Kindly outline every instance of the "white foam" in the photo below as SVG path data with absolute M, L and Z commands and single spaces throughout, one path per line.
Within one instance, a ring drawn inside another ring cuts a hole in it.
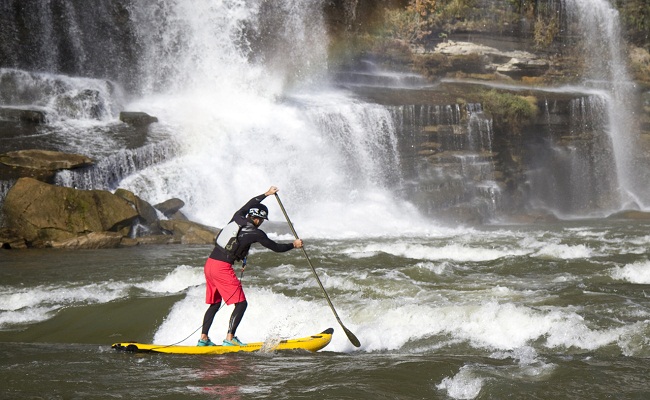
M 454 341 L 465 342 L 476 348 L 510 351 L 528 346 L 533 342 L 544 339 L 544 345 L 551 349 L 574 348 L 590 350 L 613 344 L 624 346 L 624 338 L 630 335 L 637 335 L 644 330 L 640 324 L 624 325 L 607 329 L 592 329 L 590 323 L 574 311 L 552 308 L 548 310 L 540 310 L 510 303 L 501 303 L 497 301 L 461 304 L 451 300 L 447 306 L 438 306 L 426 303 L 404 305 L 402 299 L 398 300 L 366 300 L 363 306 L 358 306 L 352 315 L 348 315 L 350 326 L 362 341 L 362 349 L 368 351 L 399 349 L 411 340 L 422 340 L 432 336 L 448 336 Z M 499 298 L 504 301 L 508 298 L 501 292 Z M 520 296 L 518 293 L 511 293 L 512 297 Z
M 592 249 L 587 246 L 582 244 L 578 245 L 571 245 L 550 243 L 545 245 L 531 256 L 543 258 L 566 259 L 588 258 L 592 257 L 596 254 Z
M 475 376 L 475 375 L 471 367 L 463 366 L 455 376 L 444 378 L 441 383 L 436 386 L 439 390 L 445 390 L 448 396 L 454 399 L 473 399 L 478 397 L 483 386 L 485 379 Z
M 181 265 L 168 274 L 163 280 L 149 282 L 138 284 L 136 286 L 154 293 L 176 293 L 184 290 L 191 286 L 199 285 L 205 282 L 204 279 L 203 269 L 186 265 Z
M 136 287 L 156 295 L 163 293 L 178 293 L 190 287 L 204 282 L 202 267 L 179 266 L 162 279 L 146 282 L 122 282 L 108 281 L 100 283 L 86 284 L 50 285 L 42 285 L 31 288 L 0 287 L 0 328 L 43 321 L 51 318 L 60 310 L 66 307 L 94 304 L 101 304 L 128 297 L 130 288 Z
M 611 276 L 614 280 L 622 280 L 637 284 L 650 284 L 650 261 L 642 261 L 626 265 L 622 267 L 617 267 L 609 271 Z
M 306 336 L 316 333 L 333 326 L 329 310 L 324 302 L 312 302 L 288 297 L 284 295 L 275 293 L 268 289 L 262 289 L 251 287 L 245 289 L 247 299 L 249 304 L 244 317 L 237 331 L 237 336 L 244 341 L 264 341 L 269 338 L 286 338 Z M 189 288 L 187 297 L 175 304 L 169 314 L 155 333 L 154 342 L 161 344 L 169 344 L 182 341 L 178 344 L 194 345 L 199 337 L 203 316 L 208 306 L 204 302 L 205 286 Z M 218 311 L 209 334 L 212 339 L 217 342 L 225 338 L 229 319 L 234 306 L 226 306 Z
M 440 246 L 424 244 L 417 244 L 413 243 L 409 240 L 402 240 L 391 243 L 376 243 L 360 246 L 351 247 L 343 250 L 344 253 L 353 255 L 358 258 L 365 256 L 369 257 L 379 253 L 384 253 L 407 258 L 435 261 L 448 260 L 463 262 L 467 262 L 490 261 L 509 256 L 527 254 L 527 250 L 511 248 L 492 248 L 478 247 L 453 243 Z
M 432 262 L 420 262 L 415 265 L 419 268 L 422 268 L 430 271 L 437 275 L 441 275 L 448 271 L 452 268 L 449 262 L 434 263 Z
M 34 323 L 44 321 L 50 318 L 55 311 L 59 309 L 59 307 L 42 307 L 36 306 L 34 307 L 29 307 L 24 309 L 12 311 L 0 311 L 0 328 L 3 329 L 11 326 Z
M 127 284 L 109 282 L 104 284 L 93 284 L 74 286 L 38 286 L 34 288 L 26 289 L 7 287 L 0 288 L 0 328 L 12 325 L 37 322 L 48 319 L 58 310 L 67 306 L 87 304 L 105 303 L 126 296 Z

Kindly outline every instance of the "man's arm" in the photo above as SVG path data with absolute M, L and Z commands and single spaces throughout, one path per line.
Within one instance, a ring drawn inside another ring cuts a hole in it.
M 256 230 L 255 233 L 258 235 L 257 240 L 261 245 L 275 252 L 285 252 L 290 250 L 294 248 L 295 246 L 293 242 L 289 243 L 278 243 L 269 238 L 266 233 L 260 230 Z
M 251 199 L 233 215 L 231 221 L 234 220 L 241 226 L 245 225 L 246 221 L 246 216 L 249 210 L 254 207 L 260 204 L 265 198 L 278 192 L 278 188 L 272 185 L 266 192 Z

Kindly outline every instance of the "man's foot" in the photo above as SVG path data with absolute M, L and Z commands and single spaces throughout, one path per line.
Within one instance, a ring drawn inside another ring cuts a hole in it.
M 207 339 L 199 339 L 197 345 L 198 346 L 216 346 L 215 342 L 214 344 L 209 338 Z
M 237 337 L 233 337 L 231 340 L 227 340 L 227 339 L 223 341 L 223 346 L 246 346 L 246 344 L 240 341 Z

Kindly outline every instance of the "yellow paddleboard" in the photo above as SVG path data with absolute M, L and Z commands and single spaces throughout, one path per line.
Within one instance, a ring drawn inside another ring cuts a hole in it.
M 185 346 L 167 345 L 145 344 L 133 342 L 125 342 L 112 344 L 112 348 L 119 351 L 140 352 L 149 352 L 179 354 L 221 354 L 239 352 L 258 352 L 256 351 L 269 352 L 283 350 L 305 350 L 315 352 L 322 349 L 330 343 L 333 332 L 332 327 L 319 334 L 301 338 L 273 341 L 250 343 L 243 346 Z

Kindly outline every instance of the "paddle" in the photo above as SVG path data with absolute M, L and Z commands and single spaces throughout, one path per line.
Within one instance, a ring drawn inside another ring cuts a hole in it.
M 305 256 L 320 287 L 321 288 L 328 303 L 338 322 L 346 334 L 351 343 L 356 347 L 360 347 L 360 343 L 356 336 L 348 329 L 344 326 L 335 309 L 321 281 L 318 276 L 314 267 L 303 245 L 302 249 Z M 299 238 L 279 197 L 277 193 L 275 193 L 276 198 L 281 209 L 295 238 L 299 240 Z

